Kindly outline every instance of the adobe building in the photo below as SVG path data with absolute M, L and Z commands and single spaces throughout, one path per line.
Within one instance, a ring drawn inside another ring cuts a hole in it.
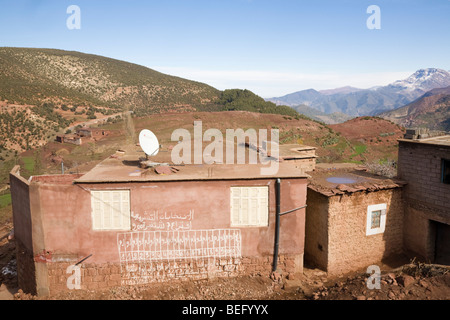
M 308 187 L 306 217 L 305 263 L 323 270 L 332 276 L 339 276 L 354 271 L 364 270 L 369 266 L 403 253 L 403 213 L 402 190 L 404 183 L 383 177 L 370 174 L 364 171 L 353 168 L 335 168 L 331 167 L 326 169 L 317 169 L 311 175 Z
M 404 139 L 399 140 L 398 177 L 408 182 L 404 189 L 405 206 L 404 237 L 405 249 L 412 255 L 433 263 L 450 265 L 450 135 L 441 135 L 422 129 L 416 130 L 412 129 L 407 131 Z
M 108 130 L 103 129 L 99 128 L 83 127 L 81 128 L 77 128 L 76 130 L 76 134 L 81 137 L 86 137 L 95 139 L 99 139 L 109 135 L 110 131 Z
M 121 153 L 108 158 L 84 175 L 37 176 L 26 180 L 20 176 L 19 166 L 11 171 L 10 177 L 17 256 L 19 286 L 25 291 L 42 295 L 68 290 L 67 282 L 71 275 L 69 266 L 79 265 L 81 269 L 81 289 L 97 289 L 125 285 L 135 285 L 174 280 L 204 279 L 218 277 L 229 277 L 246 274 L 270 274 L 276 265 L 282 272 L 301 273 L 303 269 L 307 175 L 299 163 L 281 162 L 277 173 L 270 176 L 260 175 L 261 165 L 207 165 L 163 166 L 145 169 L 140 167 L 136 156 Z M 276 219 L 279 211 L 294 211 Z
M 56 136 L 56 142 L 63 143 L 68 143 L 78 145 L 82 145 L 83 142 L 81 137 L 75 134 L 67 134 L 65 135 L 60 135 Z

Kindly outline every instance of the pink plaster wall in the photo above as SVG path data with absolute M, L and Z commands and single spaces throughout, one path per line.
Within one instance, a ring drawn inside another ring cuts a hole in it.
M 211 229 L 240 229 L 242 241 L 242 256 L 262 256 L 272 254 L 274 246 L 275 218 L 275 179 L 262 180 L 204 181 L 195 182 L 181 181 L 174 182 L 117 184 L 65 185 L 39 184 L 40 206 L 39 210 L 42 220 L 45 248 L 41 248 L 53 253 L 53 259 L 77 259 L 90 255 L 94 255 L 86 262 L 93 263 L 119 262 L 117 238 L 118 231 L 92 231 L 90 190 L 130 189 L 131 212 L 144 217 L 154 211 L 162 211 L 184 214 L 194 209 L 194 218 L 192 222 L 192 230 Z M 238 228 L 230 226 L 230 186 L 265 186 L 269 186 L 269 227 L 246 227 Z M 304 241 L 305 209 L 297 211 L 281 217 L 280 254 L 303 254 Z M 305 205 L 307 180 L 303 179 L 283 179 L 281 190 L 281 212 Z M 138 223 L 132 220 L 132 229 Z

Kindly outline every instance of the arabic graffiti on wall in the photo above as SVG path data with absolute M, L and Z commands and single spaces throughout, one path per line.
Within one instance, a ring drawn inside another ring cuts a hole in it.
M 159 231 L 135 232 L 118 234 L 118 245 L 121 261 L 139 262 L 144 261 L 155 261 L 177 259 L 185 259 L 208 258 L 208 257 L 219 258 L 240 257 L 241 254 L 240 249 L 241 239 L 240 230 L 228 229 L 217 229 L 215 230 L 175 231 Z
M 188 213 L 182 214 L 154 211 L 151 213 L 144 212 L 144 215 L 140 215 L 136 213 L 132 212 L 131 216 L 133 223 L 132 231 L 154 231 L 158 230 L 167 231 L 188 230 L 192 230 L 192 222 L 194 218 L 194 210 L 190 210 Z
M 241 233 L 239 229 L 218 229 L 192 230 L 192 223 L 194 219 L 194 209 L 187 213 L 181 214 L 155 211 L 149 214 L 145 212 L 143 216 L 132 212 L 133 225 L 132 232 L 121 233 L 117 234 L 117 243 L 121 266 L 122 284 L 127 285 L 142 284 L 176 278 L 191 276 L 205 276 L 212 272 L 216 273 L 235 271 L 240 262 L 241 254 Z

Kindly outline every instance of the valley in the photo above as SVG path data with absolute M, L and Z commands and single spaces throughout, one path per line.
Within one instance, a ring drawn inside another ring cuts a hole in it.
M 380 114 L 380 116 L 406 127 L 422 127 L 434 130 L 450 131 L 450 87 L 443 88 L 435 89 L 430 91 L 411 103 L 401 108 Z
M 418 70 L 409 77 L 403 80 L 399 80 L 385 86 L 380 86 L 367 89 L 361 89 L 349 87 L 318 91 L 313 89 L 299 91 L 280 97 L 268 98 L 267 101 L 271 101 L 277 104 L 284 104 L 292 107 L 300 112 L 304 110 L 312 117 L 319 117 L 328 124 L 347 121 L 349 117 L 370 116 L 379 116 L 395 122 L 403 126 L 411 127 L 416 126 L 429 126 L 434 129 L 449 130 L 446 120 L 448 119 L 447 100 L 442 96 L 450 84 L 450 73 L 445 70 L 432 68 Z M 336 119 L 336 115 L 343 115 L 348 117 L 347 119 L 341 116 Z M 437 124 L 432 120 L 436 116 Z M 439 94 L 439 99 L 429 100 L 437 97 Z M 427 111 L 425 106 L 431 106 Z M 439 109 L 438 114 L 432 114 Z M 421 111 L 417 110 L 419 104 Z

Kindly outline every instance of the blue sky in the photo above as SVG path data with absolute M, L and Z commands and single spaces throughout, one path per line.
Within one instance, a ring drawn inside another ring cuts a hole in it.
M 363 88 L 386 84 L 407 76 L 421 68 L 434 67 L 450 70 L 450 0 L 369 0 L 316 0 L 312 1 L 290 0 L 172 0 L 145 1 L 133 0 L 70 0 L 28 0 L 0 1 L 0 46 L 54 48 L 92 53 L 140 64 L 159 71 L 207 83 L 219 89 L 234 88 L 246 88 L 264 97 L 279 96 L 307 88 L 324 89 L 350 85 Z M 68 5 L 78 5 L 81 10 L 81 30 L 69 30 L 65 24 L 69 16 L 66 12 Z M 369 5 L 379 5 L 381 12 L 381 30 L 369 30 L 365 24 L 370 15 L 366 11 Z

